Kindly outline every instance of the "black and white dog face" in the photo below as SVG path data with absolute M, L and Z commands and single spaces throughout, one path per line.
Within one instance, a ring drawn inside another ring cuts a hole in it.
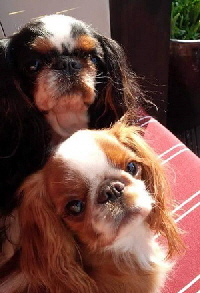
M 0 168 L 0 194 L 4 194 L 0 199 L 0 210 L 5 211 L 11 211 L 15 204 L 13 195 L 21 183 L 27 176 L 41 168 L 46 161 L 51 147 L 72 134 L 77 130 L 85 128 L 103 128 L 108 127 L 125 113 L 128 108 L 131 114 L 136 108 L 136 102 L 140 93 L 134 76 L 127 67 L 126 59 L 122 48 L 113 40 L 103 36 L 83 22 L 68 16 L 60 15 L 49 15 L 30 22 L 23 27 L 13 36 L 0 40 Z
M 20 91 L 20 94 L 27 98 L 29 103 L 42 113 L 50 125 L 53 132 L 63 138 L 67 138 L 77 130 L 88 127 L 88 125 L 93 128 L 106 127 L 120 118 L 128 108 L 134 109 L 139 91 L 134 77 L 128 69 L 125 56 L 121 47 L 114 41 L 101 35 L 85 23 L 68 16 L 60 15 L 49 15 L 30 22 L 23 27 L 13 36 L 7 39 L 7 43 L 0 41 L 0 49 L 4 48 L 7 63 L 10 67 L 16 90 Z M 4 54 L 0 53 L 0 60 Z
M 30 97 L 40 111 L 44 113 L 47 119 L 56 133 L 63 137 L 67 137 L 77 130 L 88 126 L 88 107 L 95 101 L 95 84 L 97 73 L 96 64 L 100 62 L 103 57 L 103 52 L 99 43 L 91 29 L 84 23 L 69 16 L 57 15 L 46 16 L 34 22 L 28 24 L 17 34 L 13 38 L 9 46 L 9 56 L 13 66 L 16 79 L 19 79 L 20 86 L 24 93 Z

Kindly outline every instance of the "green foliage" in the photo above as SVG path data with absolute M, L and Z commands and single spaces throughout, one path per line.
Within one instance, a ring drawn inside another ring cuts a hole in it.
M 200 39 L 200 0 L 173 0 L 172 3 L 171 24 L 171 38 L 176 39 L 183 39 L 181 40 L 192 39 L 190 40 Z

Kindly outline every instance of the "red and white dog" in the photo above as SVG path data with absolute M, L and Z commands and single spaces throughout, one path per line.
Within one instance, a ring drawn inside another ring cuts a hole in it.
M 20 204 L 11 218 L 10 231 L 10 243 L 5 243 L 0 276 L 1 280 L 0 292 L 13 293 L 39 293 L 43 292 L 56 293 L 157 293 L 163 284 L 167 273 L 171 267 L 169 259 L 182 247 L 177 228 L 172 218 L 166 202 L 167 191 L 166 184 L 161 165 L 158 159 L 141 137 L 137 128 L 127 126 L 122 123 L 117 123 L 111 129 L 99 130 L 82 130 L 77 132 L 59 146 L 44 168 L 27 179 L 19 190 Z M 168 246 L 168 252 L 162 249 L 155 239 L 155 233 L 160 233 L 166 238 Z

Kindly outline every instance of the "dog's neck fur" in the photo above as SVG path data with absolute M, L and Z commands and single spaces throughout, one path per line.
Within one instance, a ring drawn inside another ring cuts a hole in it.
M 159 291 L 157 291 L 163 284 L 164 277 L 169 268 L 168 264 L 151 264 L 151 270 L 147 270 L 141 269 L 138 265 L 136 258 L 128 253 L 122 256 L 122 257 L 118 264 L 116 264 L 115 257 L 112 253 L 108 252 L 100 255 L 90 255 L 91 258 L 89 262 L 85 263 L 85 269 L 89 276 L 96 282 L 99 292 L 104 293 L 134 293 L 132 292 L 141 293 L 155 293 Z M 127 263 L 126 258 L 130 259 L 132 263 Z
M 86 245 L 79 243 L 80 262 L 83 269 L 88 275 L 91 280 L 95 281 L 98 291 L 94 292 L 106 293 L 157 293 L 158 288 L 162 286 L 166 274 L 171 266 L 169 263 L 163 260 L 165 256 L 162 250 L 156 242 L 152 233 L 146 225 L 138 227 L 139 231 L 133 230 L 130 235 L 127 235 L 125 243 L 115 243 L 115 246 L 102 251 L 98 249 L 94 251 Z M 0 292 L 14 293 L 17 289 L 17 292 L 25 293 L 28 287 L 30 293 L 35 292 L 25 280 L 25 276 L 20 270 L 17 263 L 20 263 L 20 251 L 17 251 L 18 256 L 16 260 L 14 260 L 15 272 L 7 274 L 10 276 L 0 287 Z M 9 260 L 6 266 L 5 263 L 5 270 L 9 269 Z M 137 238 L 133 237 L 135 233 L 137 234 Z M 93 292 L 88 288 L 88 292 Z M 7 244 L 9 247 L 12 243 Z M 145 241 L 142 240 L 145 236 Z M 16 258 L 15 253 L 13 258 Z M 12 256 L 10 260 L 12 263 Z M 73 292 L 66 292 L 69 293 L 75 293 Z
M 162 286 L 166 274 L 170 267 L 169 263 L 164 262 L 157 258 L 157 263 L 152 263 L 150 260 L 150 256 L 145 256 L 149 258 L 149 269 L 140 268 L 137 257 L 130 252 L 119 255 L 109 251 L 107 251 L 100 253 L 88 251 L 86 247 L 82 246 L 81 251 L 82 263 L 84 270 L 92 280 L 94 280 L 100 293 L 134 293 L 132 292 L 141 293 L 157 293 L 158 288 Z M 31 288 L 25 280 L 25 276 L 19 271 L 12 275 L 11 273 L 9 280 L 5 281 L 4 285 L 0 287 L 0 292 L 4 292 L 11 293 L 15 292 L 14 288 L 22 290 L 18 292 L 26 292 L 27 288 Z M 156 246 L 152 249 L 151 253 L 158 256 L 159 250 L 158 246 Z
M 84 269 L 92 279 L 96 282 L 99 292 L 104 293 L 150 293 L 155 293 L 159 292 L 159 288 L 163 285 L 164 280 L 168 271 L 171 267 L 171 264 L 163 260 L 165 256 L 158 244 L 151 238 L 152 244 L 151 249 L 149 249 L 146 255 L 142 255 L 143 259 L 147 259 L 144 267 L 141 263 L 134 251 L 128 251 L 123 253 L 119 253 L 110 251 L 105 251 L 100 253 L 88 251 L 87 248 L 81 247 L 82 253 L 82 260 Z

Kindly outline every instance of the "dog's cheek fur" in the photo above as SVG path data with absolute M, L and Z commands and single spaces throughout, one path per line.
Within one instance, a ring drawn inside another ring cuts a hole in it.
M 45 118 L 31 102 L 27 96 L 22 91 L 13 76 L 13 72 L 8 63 L 7 56 L 7 52 L 10 45 L 10 39 L 5 39 L 0 42 L 0 61 L 1 65 L 0 76 L 0 90 L 1 94 L 0 101 L 0 107 L 1 111 L 0 120 L 0 143 L 1 147 L 0 154 L 0 177 L 1 175 L 0 191 L 1 197 L 0 202 L 2 214 L 8 215 L 17 204 L 15 195 L 15 192 L 22 182 L 25 177 L 36 171 L 40 168 L 42 168 L 48 157 L 48 148 L 51 138 L 48 124 Z
M 143 94 L 140 88 L 136 77 L 129 68 L 124 51 L 121 46 L 114 41 L 95 32 L 93 32 L 94 37 L 96 38 L 102 51 L 100 60 L 97 63 L 97 69 L 98 73 L 97 78 L 97 84 L 96 88 L 97 92 L 97 98 L 89 110 L 90 120 L 90 128 L 98 128 L 109 127 L 120 118 L 128 111 L 130 116 L 129 118 L 132 122 L 136 119 L 139 102 L 141 103 L 143 99 Z
M 11 37 L 10 38 L 9 46 L 7 50 L 7 64 L 12 71 L 12 75 L 16 83 L 21 90 L 21 94 L 26 96 L 32 104 L 34 101 L 33 97 L 34 91 L 34 86 L 36 82 L 37 74 L 29 71 L 30 61 L 38 60 L 42 57 L 38 53 L 33 51 L 30 47 L 30 39 L 36 37 L 37 33 L 34 28 L 35 33 L 29 28 L 24 27 L 23 29 Z
M 141 159 L 141 163 L 143 166 L 143 171 L 142 178 L 146 183 L 147 190 L 149 191 L 155 201 L 155 206 L 149 216 L 147 220 L 152 230 L 166 237 L 168 244 L 168 257 L 172 257 L 174 254 L 178 253 L 182 250 L 184 246 L 179 233 L 177 226 L 176 226 L 169 208 L 171 205 L 170 195 L 170 191 L 163 167 L 163 166 L 157 156 L 144 140 L 140 134 L 142 130 L 135 127 L 124 127 L 122 123 L 118 123 L 111 129 L 111 133 L 123 144 L 131 150 L 135 152 L 137 156 Z
M 81 260 L 78 261 L 79 255 L 73 238 L 70 232 L 63 223 L 55 211 L 55 209 L 48 197 L 43 180 L 43 176 L 41 172 L 31 177 L 31 179 L 23 186 L 24 198 L 19 210 L 19 221 L 21 225 L 21 245 L 23 252 L 20 258 L 20 265 L 26 277 L 31 283 L 34 288 L 41 288 L 45 286 L 51 290 L 49 292 L 54 293 L 56 292 L 63 293 L 67 290 L 74 292 L 86 293 L 87 292 L 91 293 L 96 292 L 96 287 L 93 282 L 81 267 Z

